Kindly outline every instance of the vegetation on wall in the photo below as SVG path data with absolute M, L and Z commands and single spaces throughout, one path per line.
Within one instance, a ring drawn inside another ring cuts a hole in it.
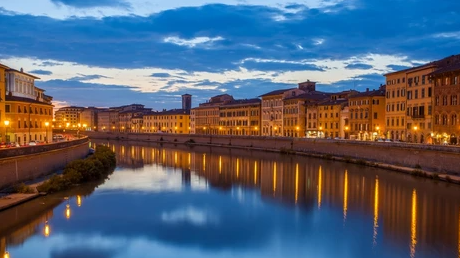
M 102 145 L 98 145 L 94 154 L 87 158 L 73 161 L 66 166 L 62 175 L 54 175 L 47 181 L 36 188 L 40 192 L 52 193 L 68 189 L 72 185 L 84 183 L 106 178 L 113 170 L 116 165 L 116 160 L 115 153 L 111 151 L 108 147 Z

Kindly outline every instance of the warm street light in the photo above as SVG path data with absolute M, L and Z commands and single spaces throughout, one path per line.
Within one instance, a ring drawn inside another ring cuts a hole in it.
M 4 258 L 10 258 L 9 252 L 7 251 L 5 251 L 5 253 L 3 257 Z
M 5 120 L 4 122 L 5 128 L 5 142 L 9 143 L 7 142 L 9 142 L 8 137 L 7 133 L 8 134 L 7 130 L 10 123 L 10 122 L 9 120 Z
M 48 132 L 49 122 L 45 122 L 46 133 L 45 140 L 47 144 L 48 142 Z
M 68 203 L 66 206 L 66 219 L 70 219 L 71 213 L 70 206 Z
M 44 233 L 45 237 L 48 237 L 50 234 L 50 228 L 48 224 L 48 221 L 45 222 Z

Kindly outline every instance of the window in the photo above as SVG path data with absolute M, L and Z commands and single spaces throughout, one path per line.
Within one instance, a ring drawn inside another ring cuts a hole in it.
M 374 112 L 374 119 L 377 119 L 378 115 L 378 113 L 376 112 Z
M 9 105 L 5 105 L 5 111 L 6 113 L 10 113 L 11 112 L 10 108 L 12 107 Z
M 400 90 L 398 88 L 397 93 L 397 97 L 400 97 Z
M 418 99 L 418 90 L 415 90 L 414 94 L 414 98 L 417 99 Z
M 440 101 L 439 96 L 436 96 L 435 99 L 435 106 L 439 106 L 440 105 Z
M 457 96 L 456 95 L 452 95 L 451 98 L 451 105 L 457 105 Z
M 430 104 L 428 107 L 428 115 L 432 115 L 432 107 Z
M 447 96 L 443 96 L 443 104 L 444 106 L 448 105 L 448 103 L 447 98 L 448 100 Z
M 408 91 L 407 94 L 407 98 L 408 100 L 412 99 L 412 91 Z
M 422 75 L 422 84 L 425 84 L 425 75 Z

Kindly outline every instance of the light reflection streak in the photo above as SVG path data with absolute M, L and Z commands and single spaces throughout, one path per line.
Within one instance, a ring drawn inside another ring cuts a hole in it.
M 175 162 L 174 164 L 176 167 L 177 163 L 177 152 L 174 152 L 174 162 Z
M 277 171 L 276 166 L 276 162 L 274 162 L 273 169 L 274 173 L 273 171 L 273 191 L 275 195 L 276 189 L 276 175 Z
M 322 208 L 321 207 L 322 195 L 322 168 L 323 167 L 319 166 L 318 184 L 318 209 Z
M 298 188 L 299 182 L 299 165 L 300 164 L 296 163 L 296 169 L 295 186 L 295 202 L 297 205 L 298 197 L 298 190 L 299 186 Z
M 203 173 L 206 169 L 206 155 L 204 152 L 203 157 Z
M 223 173 L 222 172 L 222 156 L 219 156 L 219 174 Z
M 417 194 L 415 189 L 414 188 L 412 195 L 412 201 L 411 220 L 411 234 L 410 253 L 410 257 L 413 258 L 415 257 L 417 240 L 416 241 L 417 229 Z
M 348 199 L 348 174 L 347 170 L 345 170 L 344 183 L 344 192 L 343 209 L 343 219 L 345 223 L 347 217 Z
M 373 246 L 376 246 L 377 242 L 378 229 L 379 225 L 378 226 L 379 212 L 379 180 L 377 177 L 375 180 L 374 203 L 374 211 L 373 230 Z
M 237 157 L 236 164 L 236 176 L 238 179 L 239 175 L 239 160 Z
M 254 164 L 254 184 L 257 184 L 257 161 L 255 161 Z

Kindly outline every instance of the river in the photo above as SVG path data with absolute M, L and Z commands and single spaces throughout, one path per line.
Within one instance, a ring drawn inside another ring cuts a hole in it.
M 118 166 L 106 181 L 79 186 L 69 191 L 40 198 L 0 213 L 0 254 L 8 251 L 11 258 L 25 257 L 55 258 L 182 257 L 308 257 L 361 258 L 378 257 L 387 258 L 460 257 L 460 186 L 419 178 L 379 169 L 352 164 L 306 157 L 237 149 L 196 146 L 191 148 L 183 145 L 161 145 L 154 143 L 101 142 L 116 151 Z

